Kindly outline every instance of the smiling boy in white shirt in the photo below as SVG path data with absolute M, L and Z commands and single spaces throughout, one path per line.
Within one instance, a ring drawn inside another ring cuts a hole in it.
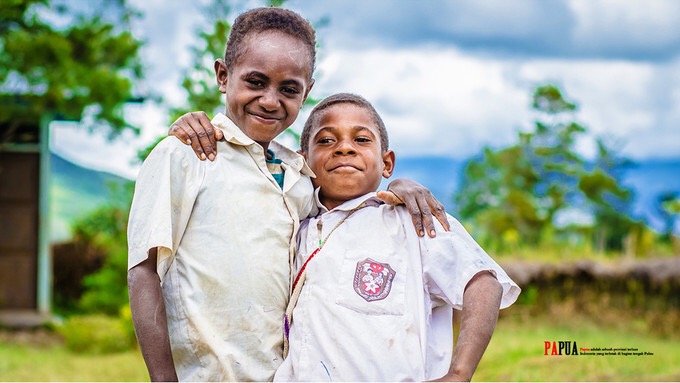
M 384 205 L 374 196 L 381 179 L 391 176 L 396 156 L 388 148 L 387 133 L 383 122 L 371 104 L 359 96 L 348 94 L 336 94 L 320 102 L 311 113 L 302 133 L 301 150 L 315 175 L 316 199 L 320 214 L 302 222 L 298 238 L 297 273 L 285 323 L 290 352 L 275 374 L 275 380 L 298 381 L 361 381 L 446 380 L 470 380 L 491 338 L 500 308 L 507 307 L 517 299 L 520 289 L 507 275 L 479 246 L 453 217 L 449 217 L 451 232 L 440 231 L 436 238 L 420 238 L 410 228 L 410 216 L 403 206 Z M 453 350 L 452 308 L 462 309 L 461 330 Z

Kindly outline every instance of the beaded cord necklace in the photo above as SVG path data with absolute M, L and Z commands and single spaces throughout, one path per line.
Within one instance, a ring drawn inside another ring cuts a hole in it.
M 306 266 L 321 250 L 332 233 L 355 212 L 367 206 L 366 202 L 365 202 L 348 211 L 346 215 L 335 225 L 323 239 L 321 239 L 323 222 L 320 218 L 318 221 L 317 226 L 319 241 L 317 248 L 313 251 L 300 269 L 293 283 L 291 296 L 284 315 L 284 351 L 283 356 L 286 357 L 288 353 L 289 346 L 288 342 L 290 327 L 292 323 L 292 313 L 300 296 L 302 288 L 306 279 Z

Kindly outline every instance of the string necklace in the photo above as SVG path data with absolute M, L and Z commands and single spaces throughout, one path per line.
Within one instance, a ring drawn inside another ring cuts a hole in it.
M 292 322 L 292 313 L 301 293 L 302 287 L 306 278 L 306 268 L 308 264 L 321 250 L 333 232 L 355 212 L 367 206 L 368 206 L 365 201 L 356 207 L 348 211 L 344 217 L 333 227 L 323 239 L 321 238 L 322 234 L 322 228 L 323 224 L 321 219 L 318 219 L 317 226 L 319 242 L 317 248 L 313 251 L 300 269 L 293 283 L 291 295 L 289 302 L 284 315 L 284 359 L 287 355 L 288 351 L 288 341 L 290 326 Z

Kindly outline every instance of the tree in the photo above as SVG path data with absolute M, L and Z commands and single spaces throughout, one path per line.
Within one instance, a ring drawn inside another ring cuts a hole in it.
M 469 161 L 466 167 L 460 189 L 455 198 L 460 216 L 471 222 L 483 232 L 477 234 L 486 240 L 488 245 L 498 248 L 504 248 L 520 238 L 528 244 L 536 245 L 544 241 L 565 224 L 559 220 L 569 211 L 578 206 L 585 215 L 590 215 L 607 248 L 620 248 L 624 237 L 631 228 L 632 222 L 625 214 L 629 212 L 630 192 L 620 184 L 620 169 L 628 162 L 616 156 L 602 141 L 598 141 L 598 155 L 594 162 L 588 161 L 576 151 L 577 140 L 588 131 L 585 127 L 574 121 L 573 112 L 577 110 L 577 105 L 565 98 L 559 88 L 551 84 L 536 87 L 532 96 L 532 108 L 539 114 L 532 131 L 518 133 L 518 140 L 516 144 L 496 150 L 485 148 L 482 153 Z
M 663 192 L 657 195 L 655 209 L 657 214 L 661 219 L 664 225 L 662 239 L 665 241 L 670 241 L 673 235 L 676 225 L 677 220 L 680 215 L 680 192 L 670 192 Z
M 137 53 L 142 43 L 129 32 L 128 24 L 136 14 L 127 7 L 124 0 L 103 0 L 95 5 L 85 2 L 76 2 L 51 4 L 50 0 L 8 0 L 0 8 L 0 112 L 0 126 L 6 126 L 9 131 L 20 129 L 23 123 L 35 123 L 36 116 L 49 115 L 66 119 L 81 120 L 91 129 L 107 128 L 112 137 L 126 129 L 137 130 L 124 119 L 123 104 L 139 96 L 134 94 L 134 83 L 142 78 L 142 65 Z
M 601 251 L 607 249 L 620 250 L 624 248 L 626 237 L 630 242 L 633 229 L 637 228 L 643 230 L 641 223 L 632 220 L 632 191 L 621 184 L 622 171 L 629 167 L 633 163 L 629 160 L 619 156 L 605 145 L 602 140 L 597 140 L 597 156 L 594 162 L 593 169 L 589 172 L 582 174 L 579 180 L 578 188 L 586 197 L 596 224 L 593 228 L 594 240 L 597 249 Z
M 108 204 L 101 206 L 82 217 L 73 224 L 74 242 L 84 248 L 89 248 L 96 252 L 100 252 L 106 254 L 101 268 L 83 279 L 83 293 L 78 302 L 78 308 L 85 312 L 103 312 L 110 315 L 117 315 L 121 308 L 128 305 L 127 278 L 127 225 L 134 186 L 134 182 L 128 182 L 117 185 L 111 185 L 114 197 Z
M 214 60 L 223 56 L 227 37 L 231 29 L 231 24 L 227 21 L 232 9 L 228 0 L 216 0 L 202 8 L 206 20 L 216 20 L 210 29 L 197 29 L 197 34 L 200 38 L 198 44 L 191 47 L 193 61 L 190 68 L 184 69 L 184 78 L 181 84 L 187 94 L 186 102 L 180 106 L 171 108 L 171 117 L 173 121 L 185 113 L 198 110 L 206 111 L 210 115 L 221 111 L 223 105 L 215 78 L 213 67 Z

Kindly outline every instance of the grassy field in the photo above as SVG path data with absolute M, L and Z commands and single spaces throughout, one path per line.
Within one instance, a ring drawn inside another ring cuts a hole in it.
M 634 320 L 615 326 L 600 327 L 586 317 L 571 321 L 566 314 L 558 318 L 536 318 L 528 316 L 515 315 L 511 312 L 500 319 L 493 339 L 474 377 L 474 381 L 680 381 L 680 340 L 656 337 L 644 334 Z M 143 381 L 149 380 L 139 351 L 108 355 L 82 355 L 70 353 L 60 342 L 44 334 L 25 337 L 5 334 L 0 337 L 0 381 Z M 654 353 L 649 356 L 544 356 L 544 341 L 563 341 L 576 342 L 579 348 L 627 347 Z
M 634 320 L 614 326 L 603 327 L 586 318 L 577 318 L 571 321 L 567 313 L 559 317 L 529 318 L 507 316 L 500 318 L 494 336 L 474 377 L 475 381 L 680 381 L 680 338 L 671 339 L 645 334 L 642 326 Z M 545 355 L 544 341 L 558 341 L 576 342 L 578 348 L 634 348 L 641 352 L 650 352 L 654 355 L 607 355 L 601 356 L 578 354 L 557 356 Z
M 0 345 L 0 381 L 8 382 L 29 381 L 93 381 L 148 381 L 149 379 L 140 353 L 137 350 L 123 353 L 104 355 L 85 355 L 72 353 L 59 344 L 33 345 L 22 342 L 18 343 L 3 341 Z

